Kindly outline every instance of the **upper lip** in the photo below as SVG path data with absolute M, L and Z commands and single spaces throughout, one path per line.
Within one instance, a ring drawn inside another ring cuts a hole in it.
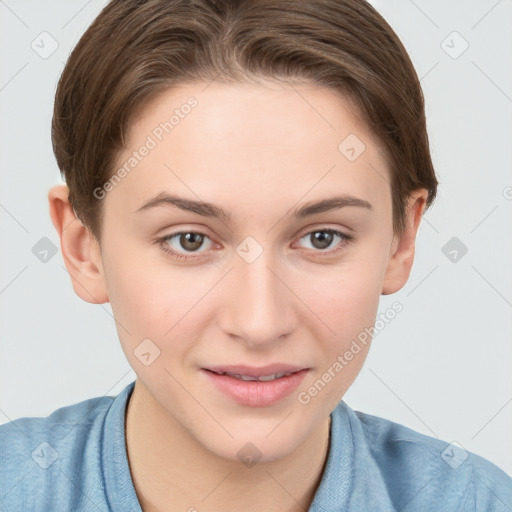
M 219 373 L 229 373 L 246 376 L 256 377 L 272 375 L 278 373 L 293 373 L 307 368 L 299 366 L 282 363 L 276 363 L 274 364 L 268 365 L 261 367 L 254 367 L 242 365 L 235 365 L 209 366 L 202 369 L 204 369 Z

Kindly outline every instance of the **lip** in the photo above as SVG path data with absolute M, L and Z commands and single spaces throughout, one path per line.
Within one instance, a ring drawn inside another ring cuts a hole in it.
M 299 366 L 282 363 L 276 363 L 260 367 L 254 367 L 243 365 L 213 366 L 204 367 L 203 369 L 221 373 L 220 372 L 237 374 L 254 377 L 266 376 L 277 373 L 282 373 L 297 372 L 306 368 L 303 366 Z
M 278 367 L 283 369 L 274 370 L 275 366 L 266 367 L 258 369 L 238 366 L 234 367 L 221 367 L 225 369 L 215 371 L 226 371 L 254 377 L 268 375 L 275 373 L 290 371 L 295 371 L 290 375 L 269 381 L 244 381 L 228 375 L 219 375 L 208 369 L 202 368 L 201 371 L 216 388 L 235 402 L 241 405 L 256 407 L 266 407 L 277 403 L 289 395 L 298 387 L 309 370 L 308 368 L 301 368 L 294 370 L 290 370 L 290 365 L 282 365 Z M 256 374 L 251 375 L 248 370 Z

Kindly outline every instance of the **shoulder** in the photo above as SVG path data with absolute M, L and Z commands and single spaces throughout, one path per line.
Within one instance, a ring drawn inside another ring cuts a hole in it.
M 54 440 L 61 446 L 66 446 L 61 442 L 64 440 L 75 441 L 80 438 L 84 439 L 89 435 L 94 434 L 115 397 L 106 396 L 88 399 L 72 405 L 59 408 L 46 417 L 25 417 L 0 425 L 0 446 L 2 450 L 2 454 L 8 457 L 15 457 L 20 454 L 20 450 L 35 448 L 34 443 L 45 439 L 47 443 Z
M 10 504 L 18 509 L 22 503 L 28 511 L 36 502 L 41 509 L 47 509 L 42 505 L 48 499 L 48 510 L 53 510 L 56 500 L 62 499 L 66 503 L 78 503 L 80 499 L 78 494 L 86 478 L 88 484 L 101 485 L 99 450 L 103 423 L 107 412 L 115 397 L 105 396 L 90 399 L 58 409 L 46 417 L 23 417 L 0 426 L 0 454 L 2 462 L 0 466 L 0 500 L 3 505 Z
M 379 417 L 350 409 L 342 402 L 347 409 L 355 440 L 364 446 L 368 455 L 378 467 L 383 478 L 393 503 L 402 507 L 408 506 L 415 510 L 435 510 L 479 510 L 510 511 L 512 504 L 512 478 L 497 466 L 481 456 L 466 450 L 458 442 L 447 442 L 418 432 L 398 423 Z M 416 508 L 413 503 L 419 504 Z

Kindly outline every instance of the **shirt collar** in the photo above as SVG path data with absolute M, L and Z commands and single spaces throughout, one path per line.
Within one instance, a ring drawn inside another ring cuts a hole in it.
M 109 509 L 115 512 L 142 512 L 135 490 L 129 467 L 126 445 L 126 432 L 125 428 L 126 408 L 136 382 L 133 381 L 114 399 L 105 419 L 103 431 L 103 441 L 102 460 L 103 474 L 107 495 L 106 499 L 109 505 Z
M 356 414 L 342 399 L 331 413 L 330 443 L 327 461 L 321 481 L 309 510 L 311 512 L 372 510 L 372 512 L 393 512 L 395 509 L 388 493 L 378 465 L 373 456 L 360 420 Z

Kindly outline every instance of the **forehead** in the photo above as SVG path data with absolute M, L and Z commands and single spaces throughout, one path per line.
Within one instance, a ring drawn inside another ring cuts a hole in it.
M 306 200 L 324 196 L 328 192 L 351 193 L 376 202 L 390 195 L 389 172 L 383 148 L 367 127 L 349 99 L 332 89 L 308 84 L 280 84 L 268 82 L 260 84 L 230 84 L 213 82 L 184 84 L 162 92 L 143 107 L 131 123 L 125 152 L 118 155 L 116 169 L 125 168 L 125 178 L 106 196 L 111 203 L 121 199 L 132 211 L 151 196 L 166 190 L 174 193 L 178 191 L 191 198 L 235 205 L 234 193 L 247 198 L 239 204 L 248 208 L 253 203 L 258 206 L 276 200 L 294 204 L 302 197 Z M 144 156 L 133 157 L 133 151 L 143 152 Z

